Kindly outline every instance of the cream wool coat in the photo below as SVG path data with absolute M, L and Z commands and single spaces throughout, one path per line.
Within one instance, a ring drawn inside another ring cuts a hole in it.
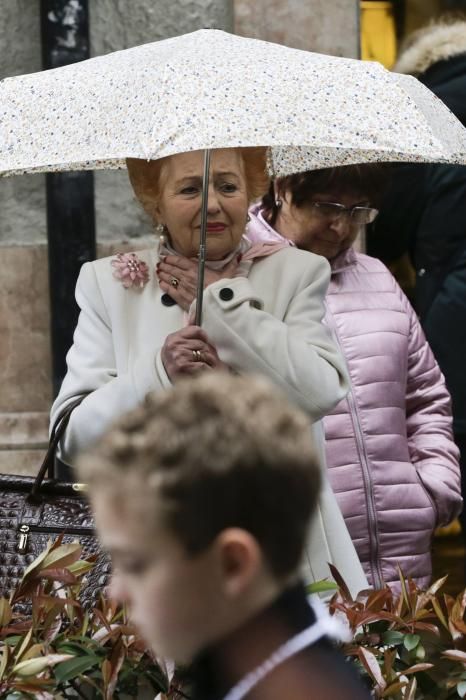
M 324 258 L 291 247 L 254 261 L 247 276 L 221 280 L 211 285 L 204 292 L 203 327 L 222 360 L 237 372 L 256 373 L 267 377 L 287 394 L 290 400 L 307 412 L 313 423 L 320 420 L 346 395 L 348 386 L 345 363 L 322 321 L 324 310 L 323 301 L 330 278 L 330 267 Z M 67 357 L 68 371 L 52 410 L 52 424 L 74 398 L 86 396 L 73 412 L 61 446 L 61 458 L 69 464 L 77 452 L 89 446 L 119 416 L 141 404 L 148 392 L 167 389 L 172 385 L 161 360 L 161 349 L 167 335 L 184 327 L 185 315 L 178 305 L 166 306 L 154 272 L 158 257 L 155 248 L 137 253 L 149 266 L 151 278 L 143 290 L 127 289 L 113 277 L 109 257 L 83 265 L 77 284 L 76 298 L 81 311 L 72 346 Z M 332 492 L 326 483 L 312 533 L 307 559 L 312 580 L 329 576 L 327 561 L 335 563 L 354 591 L 366 586 L 366 581 Z M 318 449 L 323 456 L 322 428 L 318 422 L 314 427 Z

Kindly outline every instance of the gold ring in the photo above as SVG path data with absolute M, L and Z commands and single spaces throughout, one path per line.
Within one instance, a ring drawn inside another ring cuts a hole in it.
M 179 281 L 176 277 L 172 277 L 170 281 L 170 284 L 175 288 L 177 288 L 179 285 Z
M 203 359 L 202 354 L 200 350 L 193 350 L 192 349 L 193 359 L 195 362 L 199 362 L 203 361 Z

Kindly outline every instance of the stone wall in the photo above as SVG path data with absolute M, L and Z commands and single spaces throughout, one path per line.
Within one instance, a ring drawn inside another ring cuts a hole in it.
M 235 33 L 283 44 L 296 48 L 340 56 L 357 58 L 359 54 L 359 4 L 358 0 L 287 0 L 235 0 Z
M 2 387 L 0 394 L 0 473 L 35 473 L 46 448 L 50 405 L 52 401 L 50 373 L 51 362 L 50 349 L 50 330 L 47 248 L 45 243 L 16 246 L 0 246 L 1 263 L 0 284 L 0 383 Z M 147 237 L 141 237 L 136 241 L 101 242 L 98 246 L 98 257 L 112 255 L 116 250 L 123 251 L 146 247 L 149 241 Z

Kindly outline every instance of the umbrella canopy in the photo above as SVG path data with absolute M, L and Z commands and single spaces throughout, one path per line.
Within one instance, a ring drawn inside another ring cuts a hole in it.
M 392 74 L 378 64 L 315 54 L 253 39 L 247 39 L 216 30 L 205 30 L 129 49 L 57 69 L 3 80 L 0 84 L 0 175 L 79 169 L 119 168 L 127 157 L 154 159 L 185 151 L 240 146 L 272 146 L 271 174 L 284 175 L 304 170 L 369 161 L 466 162 L 466 131 L 440 100 L 414 78 Z

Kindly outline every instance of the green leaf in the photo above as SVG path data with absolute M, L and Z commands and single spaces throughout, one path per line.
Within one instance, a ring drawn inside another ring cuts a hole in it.
M 14 666 L 12 672 L 14 675 L 25 676 L 36 676 L 41 673 L 47 668 L 49 664 L 46 657 L 38 657 L 36 658 L 28 659 L 21 662 Z
M 389 630 L 382 634 L 382 640 L 384 644 L 391 646 L 402 644 L 404 641 L 405 635 L 401 632 L 393 630 Z
M 58 682 L 61 683 L 71 680 L 84 673 L 101 662 L 101 657 L 94 655 L 87 655 L 85 656 L 77 657 L 64 662 L 56 666 L 54 670 L 55 676 Z
M 336 583 L 332 581 L 321 580 L 310 584 L 307 586 L 307 590 L 308 594 L 312 594 L 334 590 L 338 590 L 338 587 Z
M 28 648 L 32 638 L 33 631 L 32 627 L 31 627 L 26 635 L 23 640 L 16 654 L 16 660 L 19 661 L 26 650 Z
M 2 640 L 4 641 L 6 645 L 13 647 L 17 645 L 22 638 L 22 635 L 11 635 Z
M 25 569 L 22 579 L 22 582 L 35 570 L 39 567 L 45 559 L 49 553 L 52 547 L 52 543 L 48 542 L 46 549 L 42 551 L 38 557 Z
M 0 680 L 2 680 L 8 663 L 10 651 L 9 647 L 6 644 L 3 648 L 0 664 Z
M 79 542 L 70 542 L 72 543 L 63 544 L 55 549 L 47 553 L 47 555 L 42 562 L 41 569 L 45 570 L 52 568 L 64 568 L 71 564 L 72 564 L 79 560 L 81 552 L 81 547 Z
M 87 573 L 92 570 L 95 566 L 95 562 L 90 562 L 83 560 L 79 560 L 72 564 L 71 564 L 66 567 L 70 572 L 76 576 L 81 576 Z
M 9 602 L 6 598 L 2 597 L 0 600 L 0 626 L 5 627 L 9 624 L 12 618 L 12 610 L 11 606 Z
M 412 651 L 413 650 L 417 647 L 420 641 L 420 636 L 416 634 L 405 634 L 403 642 L 405 647 L 408 651 Z
M 460 698 L 461 696 L 461 698 L 465 697 L 466 693 L 466 683 L 464 680 L 457 685 L 457 692 Z
M 76 656 L 86 655 L 94 655 L 94 650 L 91 651 L 82 644 L 66 641 L 60 643 L 56 645 L 58 650 L 62 653 L 71 653 Z

